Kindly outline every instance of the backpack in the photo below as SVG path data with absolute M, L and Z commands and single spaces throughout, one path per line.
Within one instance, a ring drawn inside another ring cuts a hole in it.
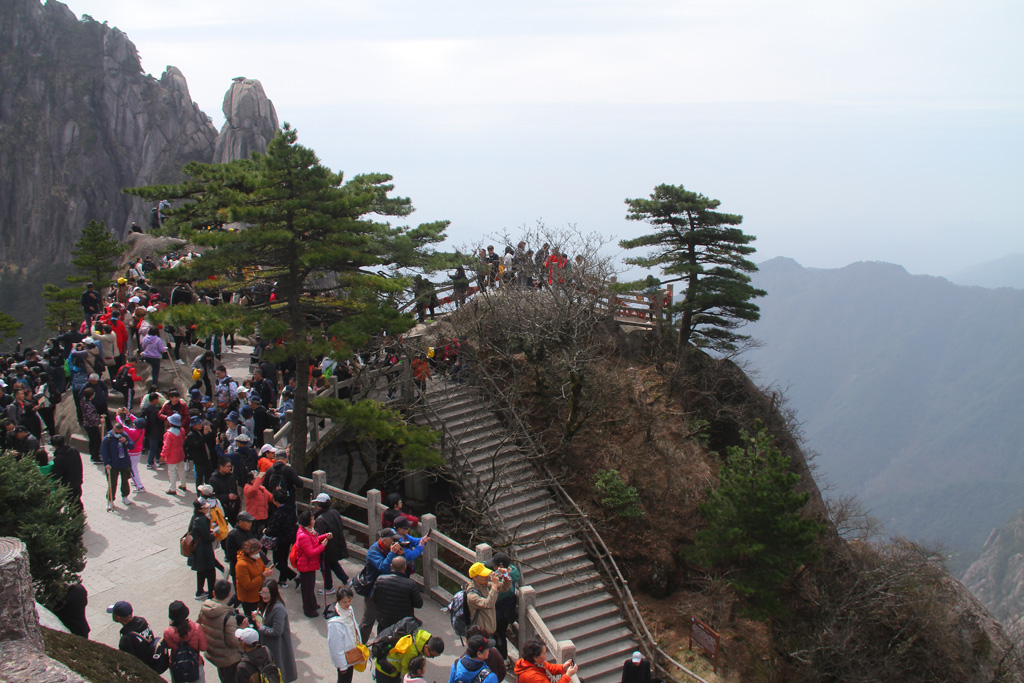
M 149 639 L 136 631 L 132 631 L 126 634 L 134 638 L 133 654 L 158 674 L 164 673 L 169 668 L 169 661 L 167 649 L 161 640 L 153 637 L 151 631 L 147 628 L 150 635 Z
M 113 385 L 114 389 L 123 392 L 130 390 L 134 387 L 134 383 L 127 369 L 128 365 L 124 365 L 117 372 L 113 381 Z
M 257 664 L 243 656 L 238 668 L 243 670 L 244 674 L 248 674 L 245 680 L 253 680 L 252 675 L 258 676 L 255 680 L 259 683 L 283 683 L 283 675 L 278 667 L 275 663 L 267 648 L 264 646 L 260 649 L 267 650 L 267 655 L 262 666 L 257 666 Z M 258 649 L 251 652 L 258 652 L 261 650 Z
M 367 571 L 367 567 L 364 567 L 358 575 L 351 580 L 351 587 L 354 593 L 363 597 L 370 597 L 374 586 L 376 578 L 371 578 Z
M 199 679 L 200 671 L 199 656 L 196 650 L 183 640 L 179 644 L 170 660 L 169 666 L 172 676 L 175 681 L 195 681 Z
M 283 474 L 284 464 L 276 463 L 266 472 L 264 487 L 272 494 L 279 488 L 281 483 L 283 480 Z
M 444 610 L 448 612 L 453 629 L 457 635 L 464 638 L 472 621 L 470 617 L 470 607 L 467 599 L 467 591 L 464 589 L 457 592 Z M 479 592 L 474 589 L 473 590 L 479 595 Z
M 415 642 L 415 635 L 421 628 L 422 622 L 414 617 L 405 617 L 394 624 L 384 629 L 373 642 L 369 645 L 371 656 L 376 659 L 386 659 L 389 653 L 396 645 L 401 638 L 408 635 L 413 637 Z

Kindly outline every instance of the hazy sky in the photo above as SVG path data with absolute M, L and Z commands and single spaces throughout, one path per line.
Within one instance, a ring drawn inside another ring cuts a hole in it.
M 723 210 L 744 215 L 744 229 L 757 236 L 758 261 L 784 254 L 813 267 L 835 267 L 859 260 L 896 261 L 916 273 L 942 274 L 1024 249 L 1024 161 L 1024 2 L 1010 1 L 787 0 L 572 0 L 512 3 L 303 0 L 287 3 L 258 0 L 69 0 L 69 8 L 124 30 L 139 49 L 144 68 L 157 77 L 169 63 L 184 71 L 193 97 L 220 127 L 222 97 L 236 75 L 260 79 L 278 112 L 329 167 L 351 174 L 381 170 L 395 175 L 397 193 L 413 198 L 415 223 L 447 217 L 453 243 L 473 242 L 486 233 L 542 220 L 623 238 L 645 228 L 625 220 L 624 198 L 646 196 L 659 183 L 679 184 L 721 200 Z

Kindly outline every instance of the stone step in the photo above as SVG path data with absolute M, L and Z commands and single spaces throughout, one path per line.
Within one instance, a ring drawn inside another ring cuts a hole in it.
M 626 660 L 630 659 L 632 652 L 636 650 L 637 646 L 635 641 L 631 640 L 626 642 L 614 641 L 608 642 L 582 651 L 578 650 L 577 659 L 581 664 L 581 673 L 585 673 L 586 680 L 604 683 L 615 683 L 621 680 L 622 667 Z
M 571 624 L 559 629 L 551 629 L 558 640 L 571 638 L 579 651 L 583 651 L 616 641 L 631 639 L 632 635 L 631 631 L 623 625 L 622 617 L 617 615 L 613 618 L 609 617 L 595 621 L 583 628 Z
M 542 565 L 546 556 L 565 554 L 568 555 L 573 553 L 584 554 L 585 550 L 582 542 L 575 538 L 568 538 L 550 543 L 540 543 L 518 549 L 514 555 L 524 563 Z
M 560 612 L 548 607 L 548 612 L 545 616 L 545 623 L 551 628 L 560 628 L 566 624 L 583 623 L 592 618 L 609 613 L 615 614 L 618 619 L 618 607 L 610 595 L 604 594 L 585 607 L 580 608 L 574 607 L 564 607 Z

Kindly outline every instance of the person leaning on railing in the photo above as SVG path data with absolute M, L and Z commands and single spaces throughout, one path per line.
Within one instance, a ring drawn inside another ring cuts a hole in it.
M 514 672 L 518 683 L 552 683 L 551 675 L 561 676 L 556 683 L 569 683 L 578 670 L 577 665 L 571 660 L 566 662 L 561 665 L 549 663 L 547 659 L 547 648 L 540 639 L 531 639 L 522 647 L 521 658 L 515 663 Z

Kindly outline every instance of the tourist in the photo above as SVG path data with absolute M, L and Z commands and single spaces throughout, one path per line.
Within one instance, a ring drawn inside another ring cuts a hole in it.
M 494 634 L 496 630 L 496 613 L 495 606 L 499 593 L 510 588 L 511 583 L 508 579 L 504 579 L 498 572 L 493 572 L 482 563 L 477 562 L 470 566 L 468 573 L 470 581 L 465 587 L 465 598 L 470 618 L 470 623 L 478 626 L 489 635 Z
M 176 412 L 169 415 L 167 419 L 168 427 L 163 436 L 163 444 L 160 457 L 168 466 L 169 488 L 167 494 L 178 496 L 175 486 L 182 491 L 187 491 L 184 461 L 185 457 L 184 450 L 184 443 L 185 435 L 182 429 L 182 416 Z
M 129 454 L 132 481 L 136 493 L 145 492 L 145 488 L 142 483 L 138 468 L 143 446 L 146 424 L 145 418 L 132 418 L 127 408 L 120 408 L 116 417 L 116 422 L 122 425 L 124 432 L 133 442 Z
M 303 510 L 298 517 L 299 526 L 296 537 L 297 548 L 295 566 L 299 573 L 303 603 L 303 611 L 306 617 L 313 618 L 319 616 L 319 607 L 315 593 L 316 573 L 320 566 L 320 558 L 332 536 L 330 532 L 319 534 L 315 533 L 312 513 L 308 510 Z
M 248 621 L 241 617 L 227 604 L 231 597 L 231 583 L 225 580 L 219 580 L 214 584 L 212 597 L 204 601 L 197 620 L 205 634 L 207 642 L 206 659 L 217 668 L 221 683 L 233 683 L 240 658 L 239 643 L 234 634 L 237 629 L 248 625 Z
M 376 581 L 371 596 L 376 609 L 377 633 L 381 633 L 388 627 L 406 617 L 415 616 L 415 609 L 423 608 L 423 597 L 418 584 L 406 575 L 406 559 L 401 556 L 395 556 L 391 562 L 391 573 L 380 576 Z
M 347 654 L 356 649 L 361 643 L 354 610 L 352 606 L 354 594 L 350 588 L 344 586 L 337 589 L 336 603 L 327 610 L 327 643 L 332 662 L 338 671 L 337 683 L 351 683 L 354 669 L 356 662 L 350 662 Z M 366 662 L 364 657 L 363 666 Z
M 107 512 L 114 510 L 114 502 L 118 478 L 121 478 L 121 489 L 122 503 L 126 506 L 132 504 L 128 497 L 130 491 L 129 480 L 131 472 L 131 463 L 129 452 L 135 444 L 124 431 L 123 425 L 119 422 L 113 426 L 112 430 L 103 438 L 101 445 L 101 456 L 107 478 Z
M 132 605 L 125 601 L 119 601 L 107 608 L 107 612 L 111 614 L 113 621 L 122 625 L 119 638 L 118 649 L 134 656 L 151 667 L 155 636 L 145 618 L 134 615 Z
M 518 683 L 552 683 L 552 676 L 560 676 L 556 683 L 569 683 L 578 670 L 577 665 L 570 660 L 561 665 L 552 664 L 547 661 L 547 652 L 546 647 L 540 639 L 531 639 L 525 643 L 520 654 L 521 658 L 515 664 L 514 671 Z
M 504 581 L 509 582 L 509 587 L 500 592 L 495 603 L 496 629 L 493 635 L 496 642 L 496 647 L 502 658 L 508 658 L 507 628 L 518 621 L 518 604 L 517 587 L 522 578 L 520 570 L 513 564 L 506 553 L 498 552 L 484 565 L 498 573 Z
M 297 679 L 297 672 L 288 616 L 286 607 L 280 595 L 278 583 L 270 578 L 259 592 L 264 605 L 262 612 L 257 612 L 254 619 L 264 645 L 270 650 L 274 661 L 281 670 L 283 682 L 288 683 Z
M 288 559 L 291 547 L 295 541 L 297 530 L 297 521 L 294 507 L 287 502 L 287 495 L 280 490 L 273 494 L 272 502 L 275 508 L 268 521 L 265 534 L 274 539 L 273 557 L 274 565 L 279 571 L 279 579 L 281 587 L 286 587 L 288 581 L 298 577 L 288 564 Z
M 205 681 L 204 661 L 200 653 L 206 650 L 208 645 L 205 632 L 198 624 L 188 619 L 190 609 L 182 602 L 177 600 L 169 604 L 168 613 L 170 626 L 164 629 L 163 641 L 169 651 L 169 659 L 172 663 L 172 683 L 192 683 Z M 194 675 L 180 676 L 175 674 L 177 661 L 175 655 L 183 643 L 187 643 L 195 655 L 192 668 Z
M 333 578 L 337 577 L 343 586 L 349 582 L 349 577 L 342 567 L 340 561 L 348 557 L 347 545 L 344 535 L 344 525 L 340 513 L 332 507 L 330 495 L 321 492 L 314 500 L 315 531 L 320 534 L 330 532 L 331 536 L 326 548 L 321 557 L 321 571 L 323 575 L 324 587 L 318 592 L 323 595 L 329 595 L 333 593 Z
M 635 651 L 630 659 L 625 661 L 622 668 L 621 683 L 650 683 L 652 679 L 650 663 L 643 657 L 641 652 Z
M 402 636 L 384 658 L 375 658 L 375 677 L 376 683 L 400 683 L 409 670 L 412 659 L 421 656 L 428 658 L 432 658 L 443 654 L 445 647 L 443 639 L 430 633 L 424 629 L 420 629 L 411 634 Z
M 194 511 L 189 526 L 189 530 L 195 543 L 194 551 L 188 559 L 188 564 L 196 574 L 197 587 L 195 597 L 198 600 L 206 599 L 213 591 L 216 578 L 216 570 L 219 566 L 214 555 L 213 544 L 215 539 L 211 526 L 209 515 L 209 504 L 201 500 L 195 500 L 193 504 Z
M 236 597 L 241 604 L 244 614 L 249 614 L 257 609 L 260 597 L 260 591 L 264 582 L 269 579 L 273 572 L 273 568 L 266 566 L 262 557 L 260 540 L 249 539 L 237 553 L 234 565 L 234 576 L 237 588 Z
M 236 676 L 231 683 L 249 683 L 260 680 L 260 673 L 269 667 L 277 665 L 268 648 L 259 644 L 260 637 L 258 631 L 252 628 L 244 628 L 235 630 L 235 637 L 240 644 L 241 656 L 236 671 Z
M 449 683 L 499 683 L 498 676 L 485 665 L 489 650 L 495 646 L 495 642 L 481 635 L 473 635 L 468 638 L 466 651 L 463 656 L 456 660 L 452 665 Z
M 154 388 L 159 384 L 160 366 L 162 358 L 166 353 L 168 348 L 159 334 L 159 330 L 155 325 L 149 327 L 146 334 L 143 338 L 141 344 L 141 356 L 151 369 L 151 378 Z
M 94 402 L 94 389 L 86 384 L 81 393 L 81 400 L 80 404 L 82 413 L 81 424 L 87 435 L 89 445 L 90 459 L 91 463 L 101 463 L 100 450 L 102 440 L 101 429 L 102 420 Z
M 63 435 L 57 434 L 52 437 L 51 444 L 54 448 L 54 457 L 51 475 L 58 483 L 67 487 L 70 491 L 69 501 L 80 510 L 82 506 L 81 502 L 83 479 L 83 468 L 81 454 L 77 449 L 67 443 Z

